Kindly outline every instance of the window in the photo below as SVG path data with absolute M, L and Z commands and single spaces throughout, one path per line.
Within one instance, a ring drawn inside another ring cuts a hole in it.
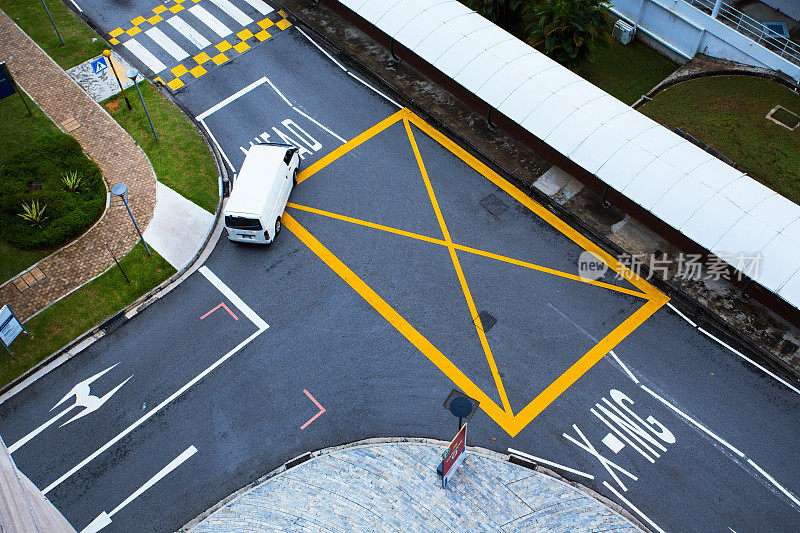
M 260 221 L 258 219 L 254 219 L 242 217 L 230 216 L 225 216 L 225 226 L 232 229 L 251 230 L 261 230 L 262 228 Z
M 284 157 L 284 163 L 288 166 L 290 163 L 293 155 L 295 151 L 294 149 L 288 149 Z

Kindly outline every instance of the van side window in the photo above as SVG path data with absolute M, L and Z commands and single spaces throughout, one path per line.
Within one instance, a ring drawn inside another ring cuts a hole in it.
M 292 150 L 287 150 L 287 151 L 284 157 L 284 162 L 287 166 L 289 165 L 293 155 L 294 151 Z

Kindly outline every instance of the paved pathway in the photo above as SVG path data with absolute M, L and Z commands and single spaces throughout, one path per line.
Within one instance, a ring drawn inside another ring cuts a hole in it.
M 357 445 L 322 455 L 268 479 L 217 510 L 207 518 L 190 529 L 191 533 L 245 532 L 275 530 L 310 531 L 540 531 L 557 532 L 608 531 L 631 532 L 640 531 L 633 524 L 596 499 L 568 484 L 547 475 L 509 463 L 496 454 L 471 450 L 446 489 L 442 489 L 435 469 L 445 445 L 427 443 L 405 442 Z
M 62 130 L 67 131 L 80 143 L 86 153 L 98 164 L 109 188 L 123 180 L 128 186 L 130 206 L 143 230 L 152 218 L 156 197 L 156 178 L 148 159 L 132 138 L 4 13 L 0 11 L 0 59 L 5 61 L 17 81 L 41 108 Z M 104 245 L 105 240 L 119 257 L 128 252 L 137 241 L 135 231 L 123 205 L 112 201 L 110 206 L 96 225 L 76 241 L 38 263 L 31 274 L 23 273 L 20 280 L 7 282 L 0 287 L 0 302 L 8 304 L 23 321 L 106 270 L 113 262 Z M 75 121 L 81 125 L 74 130 Z

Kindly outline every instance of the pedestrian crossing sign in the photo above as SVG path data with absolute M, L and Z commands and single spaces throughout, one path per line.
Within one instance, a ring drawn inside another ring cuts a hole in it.
M 94 74 L 98 74 L 107 69 L 108 68 L 108 64 L 105 57 L 102 56 L 92 62 L 92 67 Z

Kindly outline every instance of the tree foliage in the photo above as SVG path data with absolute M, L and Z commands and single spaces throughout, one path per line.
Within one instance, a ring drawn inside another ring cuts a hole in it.
M 604 41 L 610 45 L 612 24 L 608 9 L 602 0 L 547 0 L 531 7 L 527 16 L 529 24 L 528 42 L 561 64 L 573 70 L 578 70 L 585 62 L 594 63 L 596 49 Z
M 531 0 L 466 0 L 465 4 L 471 9 L 507 31 L 519 37 L 524 37 L 525 31 L 525 15 L 531 4 Z

